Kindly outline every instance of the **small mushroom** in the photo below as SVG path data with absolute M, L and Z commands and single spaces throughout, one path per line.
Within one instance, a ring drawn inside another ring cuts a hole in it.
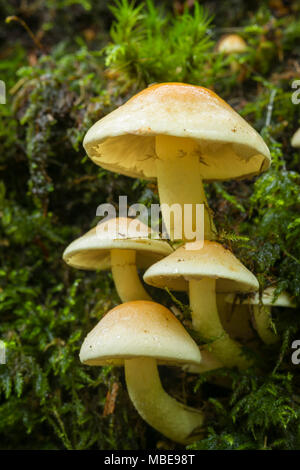
M 203 181 L 214 181 L 250 177 L 268 169 L 271 158 L 268 148 L 261 137 L 246 121 L 215 93 L 205 88 L 181 83 L 163 83 L 151 86 L 134 96 L 124 104 L 94 124 L 86 134 L 83 144 L 88 155 L 95 163 L 107 169 L 136 178 L 157 179 L 163 219 L 171 240 L 180 239 L 191 241 L 197 239 L 182 233 L 182 221 L 169 217 L 170 209 L 176 203 L 181 209 L 184 221 L 185 213 L 191 221 L 191 229 L 196 230 L 196 204 L 204 204 L 204 238 L 208 240 L 214 237 L 214 230 L 203 187 Z M 192 214 L 185 212 L 193 208 Z
M 217 305 L 216 292 L 250 292 L 257 291 L 259 286 L 256 277 L 234 256 L 232 252 L 218 243 L 210 241 L 205 241 L 202 248 L 197 248 L 197 242 L 187 244 L 179 248 L 168 256 L 150 267 L 144 274 L 145 283 L 162 288 L 167 287 L 174 290 L 189 290 L 189 295 L 193 326 L 207 341 L 211 341 L 209 348 L 216 357 L 227 367 L 237 366 L 243 368 L 249 366 L 249 362 L 243 357 L 240 344 L 230 338 L 223 328 L 218 312 Z
M 244 52 L 247 51 L 248 48 L 246 43 L 242 37 L 236 34 L 230 34 L 222 37 L 218 43 L 216 48 L 217 52 L 221 53 L 228 56 L 235 56 Z M 236 58 L 237 57 L 232 57 L 230 63 L 230 67 L 233 73 L 237 73 L 240 69 L 240 65 Z
M 177 401 L 165 392 L 160 381 L 157 365 L 168 365 L 199 364 L 201 360 L 199 349 L 182 325 L 168 309 L 154 302 L 146 301 L 134 301 L 121 304 L 107 313 L 86 337 L 80 351 L 80 361 L 88 365 L 109 365 L 120 366 L 124 365 L 126 382 L 131 401 L 142 418 L 150 425 L 167 437 L 177 442 L 186 444 L 199 437 L 204 419 L 203 413 L 198 410 L 191 408 Z
M 247 49 L 247 45 L 243 38 L 239 35 L 235 34 L 230 34 L 222 37 L 218 43 L 217 47 L 217 51 L 221 53 L 227 54 L 242 53 L 246 51 Z
M 289 295 L 285 292 L 281 293 L 277 298 L 275 294 L 276 290 L 273 286 L 269 288 L 265 289 L 261 296 L 257 293 L 244 299 L 241 299 L 231 294 L 227 295 L 226 302 L 231 303 L 236 303 L 237 307 L 237 313 L 249 312 L 253 313 L 253 323 L 262 341 L 267 344 L 272 344 L 278 341 L 280 339 L 277 335 L 271 328 L 272 322 L 271 307 L 282 307 L 295 308 L 295 305 Z
M 294 134 L 291 140 L 291 146 L 295 148 L 300 148 L 300 127 Z
M 116 289 L 122 302 L 133 300 L 151 300 L 150 296 L 145 290 L 138 276 L 137 266 L 145 268 L 172 252 L 172 249 L 166 241 L 150 237 L 152 233 L 148 226 L 137 220 L 126 218 L 114 218 L 99 224 L 90 230 L 84 235 L 71 243 L 66 249 L 63 254 L 64 261 L 71 266 L 79 269 L 94 270 L 106 270 L 111 268 Z

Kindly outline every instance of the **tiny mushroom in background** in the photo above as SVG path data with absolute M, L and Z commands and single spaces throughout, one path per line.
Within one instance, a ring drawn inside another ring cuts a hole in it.
M 204 204 L 204 238 L 208 240 L 214 238 L 214 230 L 203 187 L 203 181 L 212 181 L 251 177 L 267 169 L 270 164 L 270 154 L 268 148 L 259 134 L 236 112 L 223 100 L 212 91 L 202 87 L 180 83 L 163 83 L 151 86 L 134 96 L 121 106 L 100 120 L 91 127 L 84 138 L 84 147 L 89 157 L 97 164 L 107 169 L 136 178 L 157 179 L 163 219 L 171 240 L 178 239 L 189 241 L 197 239 L 185 235 L 186 223 L 183 231 L 181 220 L 170 218 L 170 208 L 174 204 L 180 207 L 184 218 L 186 212 L 192 208 L 192 213 L 186 213 L 191 222 L 191 231 L 196 229 L 196 204 Z
M 240 36 L 236 34 L 228 34 L 230 35 L 223 36 L 220 40 L 217 45 L 217 51 L 221 53 L 229 54 L 238 53 L 242 53 L 246 51 L 247 49 L 247 45 L 243 38 Z
M 218 43 L 216 48 L 217 52 L 222 53 L 228 56 L 242 53 L 246 51 L 248 47 L 246 43 L 242 37 L 236 34 L 229 34 L 220 39 Z M 240 65 L 236 59 L 237 58 L 233 58 L 230 63 L 230 67 L 233 72 L 238 72 L 240 68 Z
M 134 301 L 122 304 L 109 311 L 86 337 L 80 351 L 80 361 L 86 364 L 100 366 L 107 365 L 124 366 L 126 382 L 131 401 L 142 418 L 153 427 L 167 437 L 177 442 L 185 444 L 199 438 L 205 417 L 201 411 L 191 408 L 177 401 L 165 392 L 160 381 L 157 365 L 166 365 L 199 364 L 201 360 L 199 348 L 181 324 L 167 308 L 154 302 L 146 301 Z
M 257 291 L 259 287 L 256 277 L 234 256 L 232 252 L 218 243 L 206 240 L 201 248 L 198 242 L 189 243 L 179 248 L 168 256 L 150 267 L 144 274 L 145 282 L 156 287 L 189 291 L 190 304 L 194 329 L 207 341 L 211 341 L 208 347 L 216 358 L 220 360 L 226 367 L 237 366 L 244 369 L 249 363 L 242 354 L 241 347 L 237 342 L 230 338 L 223 328 L 218 312 L 217 305 L 216 292 L 250 292 Z
M 244 311 L 253 313 L 253 321 L 255 328 L 263 342 L 267 344 L 272 344 L 278 341 L 280 339 L 272 328 L 272 322 L 271 307 L 278 307 L 295 308 L 295 305 L 290 296 L 285 292 L 282 293 L 276 298 L 276 288 L 271 287 L 264 290 L 260 298 L 259 292 L 242 300 L 238 297 L 230 294 L 226 297 L 226 302 L 230 303 L 234 303 L 238 313 L 242 313 Z
M 152 233 L 149 227 L 138 220 L 126 218 L 113 218 L 98 224 L 84 235 L 71 243 L 66 249 L 63 254 L 63 258 L 66 263 L 71 266 L 79 269 L 94 270 L 106 270 L 111 268 L 116 289 L 122 302 L 133 300 L 151 300 L 150 296 L 145 290 L 139 278 L 137 267 L 145 268 L 172 252 L 172 249 L 166 241 L 150 237 Z
M 300 127 L 294 134 L 291 140 L 291 146 L 295 148 L 300 148 Z

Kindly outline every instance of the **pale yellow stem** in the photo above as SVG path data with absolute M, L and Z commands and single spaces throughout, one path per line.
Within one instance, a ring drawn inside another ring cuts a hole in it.
M 277 342 L 279 338 L 274 332 L 271 328 L 271 307 L 264 305 L 252 305 L 256 329 L 260 337 L 264 343 L 269 344 L 273 344 Z
M 133 250 L 111 249 L 111 266 L 112 274 L 117 292 L 122 302 L 126 302 L 136 300 L 152 300 L 144 288 L 139 278 L 136 263 L 136 252 Z
M 156 152 L 157 156 L 156 165 L 158 186 L 162 215 L 166 228 L 171 240 L 178 239 L 191 242 L 195 240 L 186 235 L 187 223 L 183 224 L 185 213 L 186 219 L 190 220 L 189 225 L 194 232 L 197 228 L 196 219 L 196 204 L 204 204 L 204 240 L 212 240 L 215 229 L 209 210 L 203 186 L 199 150 L 195 141 L 191 139 L 160 135 L 156 137 Z M 175 218 L 170 217 L 170 208 L 176 204 L 180 206 L 182 213 L 182 223 L 179 218 Z M 188 209 L 185 210 L 184 204 L 189 204 L 192 209 L 190 218 L 188 215 Z
M 192 312 L 192 318 L 194 329 L 199 332 L 201 336 L 210 342 L 207 347 L 226 367 L 232 367 L 236 366 L 242 369 L 250 366 L 249 362 L 242 354 L 241 345 L 229 337 L 228 333 L 226 333 L 221 323 L 217 308 L 216 300 L 215 279 L 206 278 L 201 280 L 189 280 L 189 291 L 190 305 Z
M 204 421 L 204 417 L 202 412 L 187 406 L 177 401 L 166 393 L 162 386 L 157 368 L 156 359 L 148 358 L 135 359 L 125 360 L 125 374 L 128 391 L 131 401 L 142 418 L 150 425 L 165 436 L 172 440 L 183 444 L 187 444 L 197 439 L 201 436 L 201 428 Z

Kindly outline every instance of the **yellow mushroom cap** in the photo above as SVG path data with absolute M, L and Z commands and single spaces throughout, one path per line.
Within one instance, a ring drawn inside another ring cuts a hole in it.
M 133 250 L 137 252 L 137 266 L 143 268 L 147 267 L 172 252 L 172 248 L 166 241 L 149 237 L 153 233 L 149 227 L 137 220 L 126 218 L 114 218 L 99 224 L 87 232 L 86 234 L 75 240 L 67 247 L 63 254 L 63 258 L 66 263 L 78 269 L 95 270 L 99 269 L 104 270 L 110 268 L 110 249 L 120 249 Z
M 111 171 L 134 177 L 149 179 L 156 178 L 156 163 L 155 136 L 160 135 L 173 136 L 195 140 L 197 144 L 195 151 L 199 158 L 201 175 L 204 180 L 209 181 L 248 177 L 260 173 L 269 167 L 271 158 L 268 148 L 259 134 L 236 112 L 228 104 L 212 91 L 202 87 L 180 83 L 163 83 L 157 85 L 153 85 L 134 96 L 124 104 L 94 124 L 86 134 L 83 144 L 88 155 L 95 163 Z
M 231 34 L 225 36 L 221 38 L 217 46 L 217 51 L 225 54 L 238 53 L 245 52 L 247 49 L 247 45 L 243 38 L 240 36 L 236 34 Z
M 183 364 L 199 364 L 201 360 L 201 355 L 197 345 L 174 315 L 165 307 L 155 302 L 149 301 L 132 301 L 120 305 L 109 311 L 86 337 L 80 351 L 80 361 L 89 365 L 122 365 L 125 359 L 145 357 L 157 359 L 160 364 L 178 365 Z
M 219 243 L 210 241 L 204 241 L 202 248 L 196 249 L 199 242 L 189 243 L 181 247 L 165 258 L 151 266 L 144 274 L 144 281 L 153 286 L 162 288 L 167 287 L 174 290 L 188 290 L 188 281 L 193 280 L 200 280 L 204 278 L 216 279 L 216 290 L 219 292 L 249 292 L 258 290 L 259 286 L 257 279 L 234 255 L 230 250 L 226 249 Z
M 262 304 L 266 306 L 274 307 L 278 306 L 283 307 L 295 308 L 296 306 L 289 294 L 283 291 L 274 301 L 274 295 L 277 288 L 269 287 L 263 291 L 261 298 L 258 293 L 250 296 L 244 299 L 240 299 L 229 293 L 224 300 L 228 303 L 233 303 L 245 305 L 246 304 L 254 305 L 258 305 Z
M 291 143 L 292 147 L 296 148 L 300 148 L 300 127 L 294 134 L 291 140 Z

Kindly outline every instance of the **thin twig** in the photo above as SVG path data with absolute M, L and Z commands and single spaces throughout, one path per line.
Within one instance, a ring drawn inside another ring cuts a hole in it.
M 265 126 L 267 127 L 270 125 L 271 121 L 272 114 L 274 105 L 274 101 L 277 91 L 276 89 L 273 89 L 270 94 L 270 98 L 269 103 L 267 107 L 267 113 L 266 117 Z
M 11 21 L 15 21 L 20 23 L 28 33 L 31 38 L 38 49 L 42 50 L 44 49 L 43 46 L 40 41 L 36 37 L 30 28 L 23 19 L 22 19 L 17 16 L 8 16 L 5 21 L 6 23 L 10 23 Z

